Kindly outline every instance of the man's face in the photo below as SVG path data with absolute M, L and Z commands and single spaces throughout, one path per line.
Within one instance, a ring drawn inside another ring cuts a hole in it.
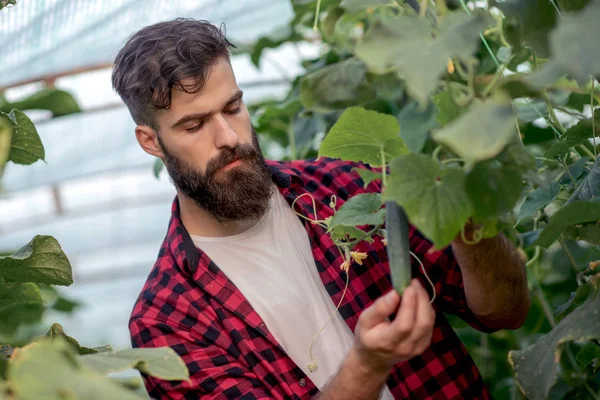
M 180 90 L 173 90 L 170 109 L 160 112 L 158 116 L 158 140 L 165 156 L 164 163 L 176 188 L 220 222 L 258 219 L 264 214 L 268 206 L 273 184 L 260 149 L 257 137 L 230 64 L 225 58 L 210 69 L 205 85 L 199 93 L 186 93 Z M 188 80 L 181 83 L 193 85 L 194 81 Z

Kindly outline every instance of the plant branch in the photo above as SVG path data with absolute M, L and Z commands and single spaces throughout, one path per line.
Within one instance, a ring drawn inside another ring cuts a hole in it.
M 568 257 L 574 270 L 576 274 L 579 274 L 581 271 L 577 265 L 577 264 L 573 256 L 566 246 L 563 239 L 559 238 L 558 240 L 561 246 Z

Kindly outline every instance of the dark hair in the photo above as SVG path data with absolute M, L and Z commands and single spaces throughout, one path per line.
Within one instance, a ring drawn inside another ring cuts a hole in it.
M 169 108 L 171 104 L 171 92 L 174 88 L 190 93 L 195 93 L 201 90 L 206 81 L 209 68 L 223 57 L 230 61 L 229 47 L 235 47 L 226 39 L 223 27 L 218 27 L 207 21 L 179 18 L 172 21 L 158 23 L 143 28 L 132 36 L 118 54 L 115 60 L 112 76 L 112 85 L 127 106 L 135 123 L 150 126 L 157 130 L 155 115 L 156 110 Z M 193 77 L 196 81 L 193 85 L 183 85 L 180 80 Z

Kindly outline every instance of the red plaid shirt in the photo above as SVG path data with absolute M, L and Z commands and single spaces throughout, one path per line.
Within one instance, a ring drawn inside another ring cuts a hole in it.
M 146 388 L 154 399 L 308 399 L 320 392 L 277 342 L 245 297 L 206 255 L 195 247 L 180 218 L 178 200 L 174 200 L 168 231 L 157 260 L 133 309 L 129 325 L 133 347 L 155 347 L 170 346 L 182 357 L 190 371 L 190 380 L 170 382 L 144 376 Z M 422 355 L 397 365 L 391 372 L 387 384 L 395 398 L 434 399 L 490 399 L 476 366 L 443 314 L 455 314 L 477 329 L 486 332 L 491 331 L 479 323 L 467 307 L 461 273 L 449 247 L 444 251 L 432 251 L 432 244 L 411 226 L 410 233 L 411 249 L 423 262 L 428 275 L 435 285 L 437 295 L 434 305 L 437 315 L 431 346 Z M 378 181 L 371 183 L 365 190 L 362 179 L 352 169 L 363 165 L 323 158 L 317 161 L 268 162 L 275 183 L 289 203 L 304 193 L 310 193 L 316 200 L 316 212 L 320 220 L 331 215 L 330 200 L 335 195 L 339 206 L 352 195 L 381 191 Z M 349 289 L 338 311 L 354 332 L 359 314 L 379 297 L 392 289 L 385 247 L 378 237 L 372 244 L 361 243 L 361 250 L 369 253 L 362 265 L 351 264 Z M 343 261 L 339 252 L 322 227 L 303 220 L 310 241 L 314 258 L 322 281 L 334 304 L 339 302 L 345 285 L 346 273 L 339 269 Z M 310 196 L 304 196 L 296 202 L 296 211 L 314 217 L 313 204 Z M 431 294 L 431 289 L 417 263 L 413 262 L 413 274 Z

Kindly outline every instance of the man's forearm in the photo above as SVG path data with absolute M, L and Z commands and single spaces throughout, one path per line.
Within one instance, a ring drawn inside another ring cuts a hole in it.
M 377 400 L 386 382 L 390 372 L 388 369 L 375 369 L 370 367 L 363 361 L 359 357 L 353 348 L 345 359 L 339 371 L 316 398 L 319 400 Z
M 453 242 L 452 247 L 463 276 L 464 287 L 468 306 L 478 318 L 487 326 L 494 329 L 516 329 L 524 323 L 530 306 L 530 302 L 525 263 L 509 240 L 503 234 L 490 239 L 485 239 L 474 245 L 469 245 L 458 239 Z

